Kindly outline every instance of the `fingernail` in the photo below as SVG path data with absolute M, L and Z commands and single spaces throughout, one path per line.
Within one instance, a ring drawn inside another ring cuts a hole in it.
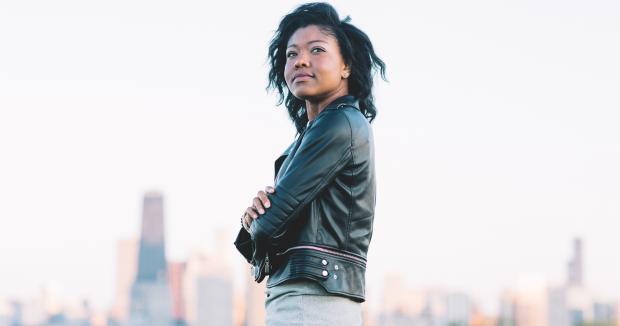
M 269 208 L 270 207 L 270 203 L 268 201 L 265 205 L 265 207 Z
M 259 211 L 261 214 L 264 214 L 265 211 L 263 211 L 265 210 L 261 208 Z

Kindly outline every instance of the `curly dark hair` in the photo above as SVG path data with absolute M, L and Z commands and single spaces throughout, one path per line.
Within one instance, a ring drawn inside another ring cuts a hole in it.
M 295 124 L 298 133 L 303 132 L 308 121 L 304 100 L 297 99 L 289 90 L 284 77 L 284 71 L 286 63 L 286 57 L 285 53 L 288 40 L 297 29 L 312 25 L 316 25 L 324 32 L 336 38 L 344 61 L 351 69 L 349 80 L 349 93 L 359 100 L 360 110 L 371 123 L 377 114 L 372 92 L 373 80 L 373 71 L 379 70 L 382 78 L 387 81 L 385 77 L 385 63 L 376 55 L 370 40 L 365 33 L 350 23 L 351 19 L 349 15 L 341 21 L 335 9 L 327 3 L 307 3 L 298 7 L 292 12 L 283 17 L 269 46 L 268 55 L 270 66 L 267 89 L 277 89 L 279 96 L 278 105 L 285 104 L 291 119 Z

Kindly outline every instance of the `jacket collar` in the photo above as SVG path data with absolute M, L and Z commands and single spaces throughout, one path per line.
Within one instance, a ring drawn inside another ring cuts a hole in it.
M 331 110 L 336 109 L 338 108 L 340 104 L 346 104 L 355 107 L 358 111 L 359 109 L 359 102 L 357 98 L 352 95 L 344 95 L 332 101 L 324 110 Z
M 344 95 L 334 100 L 329 104 L 325 107 L 325 109 L 318 114 L 313 121 L 309 121 L 306 126 L 306 128 L 310 126 L 314 120 L 315 120 L 324 112 L 330 110 L 335 110 L 339 108 L 343 105 L 347 105 L 353 107 L 359 111 L 359 100 L 355 97 L 352 95 Z

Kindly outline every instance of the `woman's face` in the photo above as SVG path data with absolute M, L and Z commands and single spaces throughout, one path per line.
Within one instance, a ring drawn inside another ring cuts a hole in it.
M 315 25 L 309 25 L 295 31 L 288 41 L 286 52 L 286 62 L 284 76 L 288 87 L 295 97 L 306 100 L 321 100 L 337 94 L 348 95 L 348 77 L 351 71 L 345 64 L 340 52 L 339 46 L 336 38 L 323 32 Z

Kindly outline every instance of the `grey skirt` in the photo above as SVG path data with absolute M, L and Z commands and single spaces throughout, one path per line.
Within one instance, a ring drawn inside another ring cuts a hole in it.
M 362 315 L 361 304 L 345 297 L 331 294 L 325 291 L 323 287 L 313 281 L 300 279 L 288 281 L 270 288 L 266 288 L 266 299 L 265 303 L 266 313 L 266 325 L 271 326 L 299 326 L 350 325 L 354 326 L 362 325 Z

